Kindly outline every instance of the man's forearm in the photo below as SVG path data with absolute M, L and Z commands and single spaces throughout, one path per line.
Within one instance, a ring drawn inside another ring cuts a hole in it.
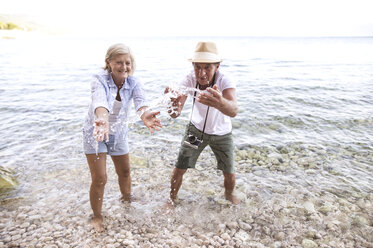
M 237 115 L 238 109 L 237 103 L 234 101 L 223 98 L 222 103 L 217 109 L 224 114 L 231 117 L 235 117 Z

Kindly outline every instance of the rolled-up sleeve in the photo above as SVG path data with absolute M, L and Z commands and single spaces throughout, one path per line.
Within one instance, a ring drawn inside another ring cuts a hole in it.
M 146 100 L 146 96 L 145 91 L 141 82 L 137 80 L 137 82 L 134 88 L 133 89 L 133 100 L 136 112 L 137 111 L 142 107 L 148 105 Z
M 109 111 L 108 101 L 107 100 L 108 88 L 105 88 L 104 84 L 105 82 L 103 78 L 99 76 L 94 76 L 91 84 L 91 88 L 92 106 L 94 112 L 98 107 L 103 107 L 107 109 Z
M 196 82 L 194 73 L 193 71 L 188 74 L 187 75 L 179 84 L 179 86 L 181 90 L 185 90 L 186 93 L 182 93 L 185 94 L 190 95 L 194 95 L 195 91 L 190 90 L 190 88 L 195 88 L 196 86 Z
M 187 73 L 187 77 L 186 75 L 185 77 L 179 84 L 180 87 L 184 88 L 195 87 L 192 85 L 193 83 L 192 84 L 193 80 L 193 74 L 192 72 L 188 74 Z

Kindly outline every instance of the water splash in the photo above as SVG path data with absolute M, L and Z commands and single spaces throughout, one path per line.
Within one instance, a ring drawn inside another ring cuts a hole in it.
M 179 114 L 176 106 L 173 106 L 173 100 L 182 95 L 188 95 L 194 98 L 196 98 L 202 91 L 196 88 L 186 87 L 169 87 L 167 92 L 150 102 L 148 107 L 143 111 L 137 111 L 135 115 L 130 115 L 128 118 L 123 107 L 119 113 L 116 120 L 109 125 L 110 133 L 118 133 L 122 135 L 118 139 L 127 135 L 128 128 L 136 124 L 141 118 L 142 114 L 146 111 L 158 111 L 167 113 L 168 117 L 174 114 L 178 115 Z M 103 137 L 104 127 L 99 127 L 98 130 L 97 135 L 92 135 L 88 138 L 88 142 L 94 147 L 97 155 L 98 155 L 98 148 L 99 144 L 96 139 Z M 114 148 L 117 143 L 117 138 L 114 141 Z
M 194 97 L 193 93 L 196 92 L 196 96 L 202 92 L 202 91 L 196 88 L 195 88 L 179 86 L 177 87 L 170 87 L 168 88 L 168 92 L 159 97 L 153 101 L 152 102 L 149 107 L 152 109 L 166 110 L 166 112 L 170 115 L 174 114 L 178 114 L 176 107 L 172 105 L 172 99 L 174 99 L 180 96 L 181 95 L 189 95 L 192 97 Z

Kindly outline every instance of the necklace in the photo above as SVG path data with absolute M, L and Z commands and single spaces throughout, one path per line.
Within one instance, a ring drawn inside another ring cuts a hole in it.
M 199 89 L 201 90 L 205 90 L 206 88 L 211 87 L 214 85 L 215 81 L 215 73 L 212 80 L 209 84 L 205 85 L 202 85 L 197 82 L 198 86 L 199 84 Z
M 205 90 L 207 88 L 212 86 L 212 83 L 207 84 L 209 85 L 203 85 L 199 84 L 199 89 L 201 90 Z

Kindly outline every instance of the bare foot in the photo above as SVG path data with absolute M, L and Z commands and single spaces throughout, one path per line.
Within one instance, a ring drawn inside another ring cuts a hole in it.
M 123 195 L 121 196 L 121 200 L 123 203 L 127 203 L 129 204 L 133 202 L 145 203 L 144 202 L 144 200 L 140 197 L 138 197 L 130 194 L 128 195 L 123 196 L 125 195 Z
M 226 200 L 230 201 L 232 204 L 236 205 L 240 203 L 240 201 L 235 195 L 231 194 L 225 194 Z
M 176 204 L 174 200 L 170 199 L 169 198 L 163 207 L 162 210 L 163 213 L 168 214 L 172 214 L 175 208 L 175 204 Z
M 122 195 L 121 200 L 125 202 L 132 203 L 130 202 L 134 201 L 135 198 L 130 194 L 125 194 L 127 195 Z
M 94 216 L 95 217 L 92 217 L 90 222 L 95 231 L 99 232 L 103 232 L 104 230 L 103 224 L 103 220 L 102 216 L 98 217 Z

